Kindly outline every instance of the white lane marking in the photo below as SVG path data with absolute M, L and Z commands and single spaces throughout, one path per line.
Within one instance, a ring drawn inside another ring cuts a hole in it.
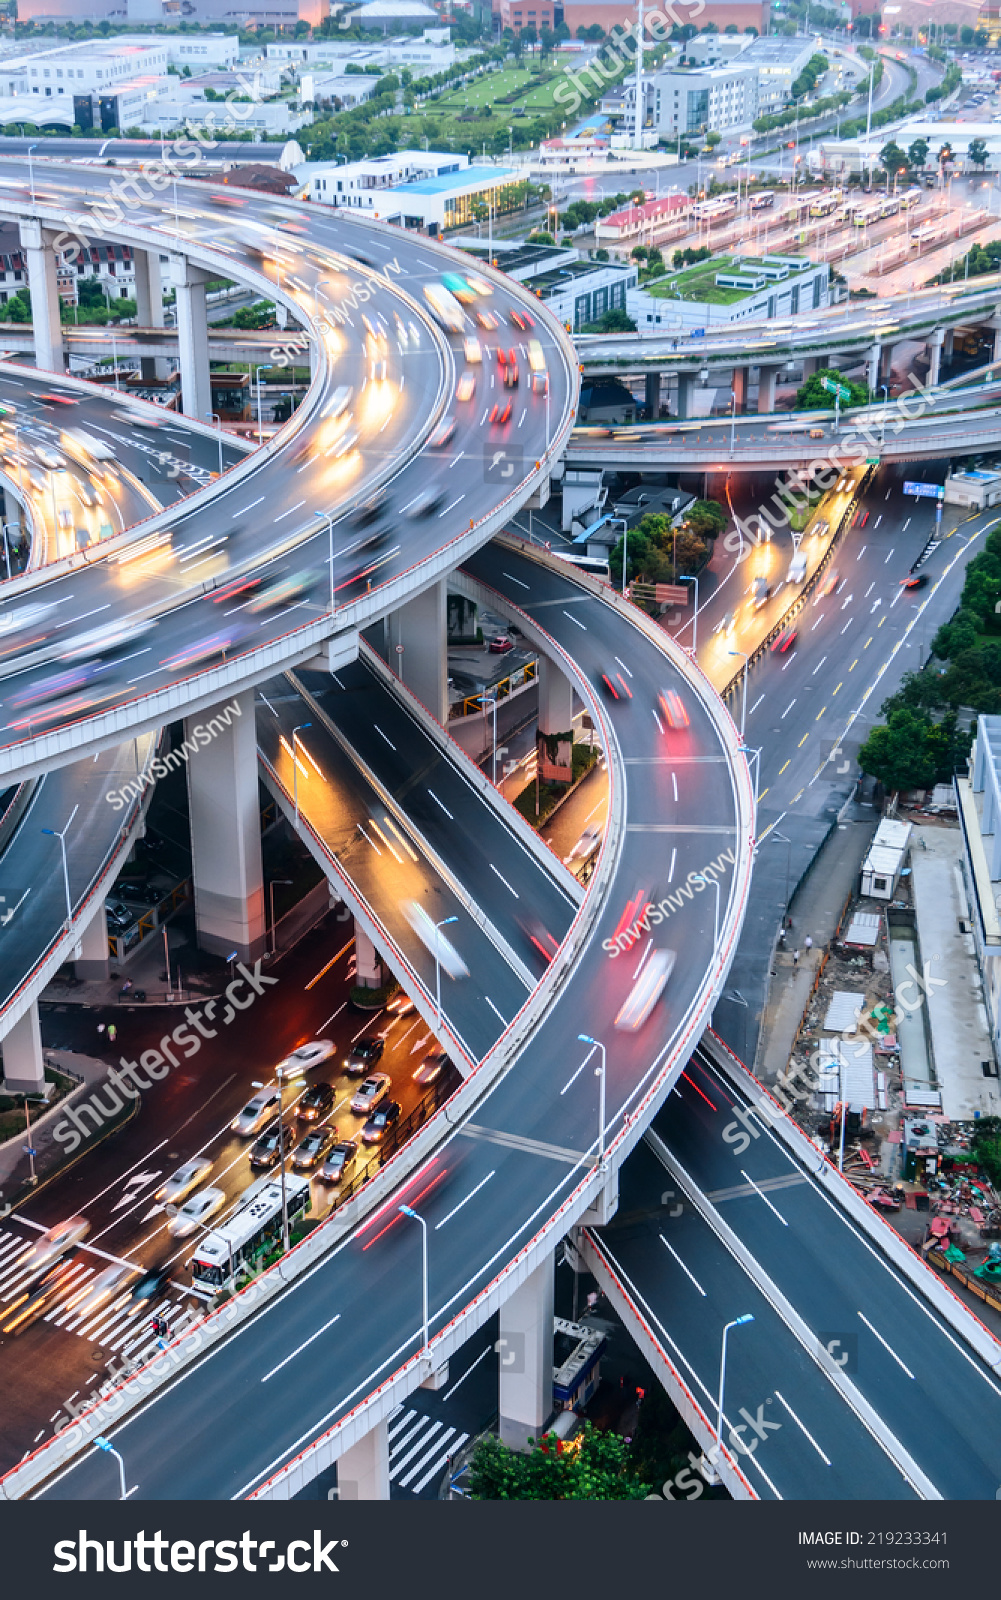
M 389 1476 L 391 1481 L 398 1477 L 403 1469 L 434 1435 L 438 1434 L 444 1426 L 443 1421 L 439 1420 L 432 1424 L 429 1429 L 421 1430 L 418 1442 L 390 1468 Z M 453 1432 L 453 1429 L 449 1429 L 449 1433 Z
M 792 1418 L 808 1440 L 813 1446 L 826 1465 L 831 1466 L 831 1461 L 795 1412 L 778 1390 L 772 1392 Z
M 664 732 L 663 724 L 655 708 L 652 708 L 652 712 L 659 731 L 662 735 Z
M 372 724 L 375 730 L 389 746 L 395 752 L 397 748 L 383 731 L 377 724 Z
M 520 898 L 519 894 L 502 874 L 498 870 L 491 862 L 490 869 L 498 878 L 515 898 Z
M 633 678 L 633 674 L 623 661 L 619 657 L 615 656 L 614 658 L 618 665 L 621 666 L 626 673 L 628 677 Z
M 672 883 L 674 874 L 676 861 L 677 851 L 676 847 L 672 848 L 672 853 L 669 873 L 668 878 L 668 883 Z
M 444 1455 L 437 1455 L 437 1450 L 430 1453 L 438 1456 L 428 1471 L 419 1481 L 410 1485 L 415 1495 L 421 1493 L 431 1480 L 441 1473 L 447 1462 L 455 1456 L 463 1447 L 469 1438 L 468 1432 L 462 1432 L 449 1442 Z M 440 1449 L 449 1436 L 443 1434 L 438 1443 Z M 407 1485 L 414 1474 L 410 1473 L 406 1480 L 401 1480 L 401 1484 Z M 448 1433 L 453 1433 L 455 1429 L 449 1429 Z
M 902 532 L 906 532 L 909 526 L 912 519 L 911 517 L 908 517 L 903 525 Z
M 869 587 L 864 594 L 863 599 L 868 598 L 875 586 L 874 582 L 869 585 Z
M 567 610 L 563 609 L 563 614 L 576 624 L 583 631 L 588 631 L 585 625 L 581 622 Z
M 915 1376 L 889 1344 L 867 1318 L 860 1311 L 856 1313 L 869 1330 L 897 1363 L 909 1378 L 913 1380 Z
M 796 696 L 790 702 L 785 711 L 780 715 L 780 720 L 784 720 L 796 702 Z
M 857 563 L 858 562 L 867 549 L 867 545 L 863 545 L 860 549 L 856 558 Z
M 826 654 L 820 661 L 817 666 L 811 675 L 816 676 L 819 671 L 826 661 Z
M 454 816 L 432 790 L 428 787 L 427 792 L 444 813 L 450 820 L 454 820 Z
M 451 504 L 445 507 L 443 511 L 439 513 L 439 519 L 447 514 L 458 505 L 465 496 L 465 493 L 458 496 Z
M 888 564 L 894 553 L 894 549 L 891 547 L 885 559 L 884 565 Z
M 754 703 L 750 710 L 749 715 L 753 715 L 754 711 L 759 707 L 765 697 L 763 692 Z
M 706 1292 L 676 1250 L 672 1247 L 661 1232 L 659 1236 L 662 1243 L 669 1252 L 703 1298 L 707 1297 Z
M 530 586 L 505 571 L 501 574 L 511 582 L 526 590 L 530 590 Z
M 784 1226 L 788 1226 L 787 1220 L 783 1217 L 781 1213 L 759 1187 L 752 1178 L 748 1175 L 744 1169 L 740 1169 L 742 1175 L 758 1196 L 769 1207 Z
M 305 499 L 298 502 L 283 513 L 273 519 L 274 523 L 283 520 L 306 503 Z
M 495 1174 L 494 1168 L 440 1221 L 435 1226 L 435 1231 L 439 1230 L 480 1191 Z
M 483 1360 L 493 1352 L 493 1345 L 488 1345 L 445 1394 L 442 1398 L 442 1404 L 446 1403 L 458 1388 Z
M 507 1027 L 508 1025 L 507 1021 L 499 1010 L 492 1001 L 489 996 L 483 996 L 487 1003 L 504 1026 Z
M 671 775 L 673 790 L 673 797 L 676 804 L 678 800 L 678 792 L 677 781 L 675 772 L 672 771 Z
M 277 1365 L 261 1378 L 261 1383 L 267 1381 L 310 1345 L 339 1320 L 341 1314 L 337 1313 L 291 1352 Z
M 361 823 L 360 822 L 356 824 L 362 835 L 377 853 L 381 856 L 382 852 L 372 839 L 370 837 Z

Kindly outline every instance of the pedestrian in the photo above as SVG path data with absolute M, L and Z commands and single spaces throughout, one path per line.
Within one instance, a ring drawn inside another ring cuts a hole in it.
M 113 1045 L 117 1036 L 117 1027 L 114 1023 L 108 1025 L 107 1031 L 108 1039 Z
M 786 922 L 787 929 L 792 930 L 793 926 L 793 919 L 788 915 Z
M 797 947 L 793 952 L 793 960 L 794 966 L 798 966 L 800 952 Z
M 807 935 L 804 941 L 804 948 L 808 951 L 813 948 L 813 941 L 811 936 Z
M 786 933 L 784 927 L 780 931 L 778 940 L 779 948 L 784 950 L 786 941 Z

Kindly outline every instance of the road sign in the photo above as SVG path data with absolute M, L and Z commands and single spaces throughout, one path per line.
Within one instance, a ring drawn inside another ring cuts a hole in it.
M 944 498 L 944 487 L 925 482 L 905 481 L 903 485 L 903 492 L 907 495 L 913 495 L 919 498 Z
M 682 585 L 657 583 L 654 587 L 656 602 L 661 604 L 685 605 L 688 599 L 688 592 L 686 587 Z
M 880 457 L 876 456 L 872 457 L 866 458 L 866 466 L 878 466 L 880 463 Z
M 835 395 L 838 399 L 844 402 L 850 401 L 851 393 L 850 389 L 828 378 L 825 377 L 821 379 L 821 386 L 828 392 Z

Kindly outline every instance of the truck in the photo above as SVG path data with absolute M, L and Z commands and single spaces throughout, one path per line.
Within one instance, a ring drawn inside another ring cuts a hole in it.
M 789 566 L 787 577 L 787 582 L 799 584 L 805 579 L 807 563 L 806 555 L 800 551 L 796 551 Z

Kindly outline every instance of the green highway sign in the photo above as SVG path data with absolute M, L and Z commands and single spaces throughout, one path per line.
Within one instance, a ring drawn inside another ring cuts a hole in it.
M 828 392 L 834 394 L 840 401 L 848 401 L 851 397 L 851 393 L 848 388 L 838 384 L 829 378 L 825 377 L 821 379 L 821 386 Z
M 880 463 L 880 457 L 870 457 L 866 459 L 866 465 L 878 466 Z

